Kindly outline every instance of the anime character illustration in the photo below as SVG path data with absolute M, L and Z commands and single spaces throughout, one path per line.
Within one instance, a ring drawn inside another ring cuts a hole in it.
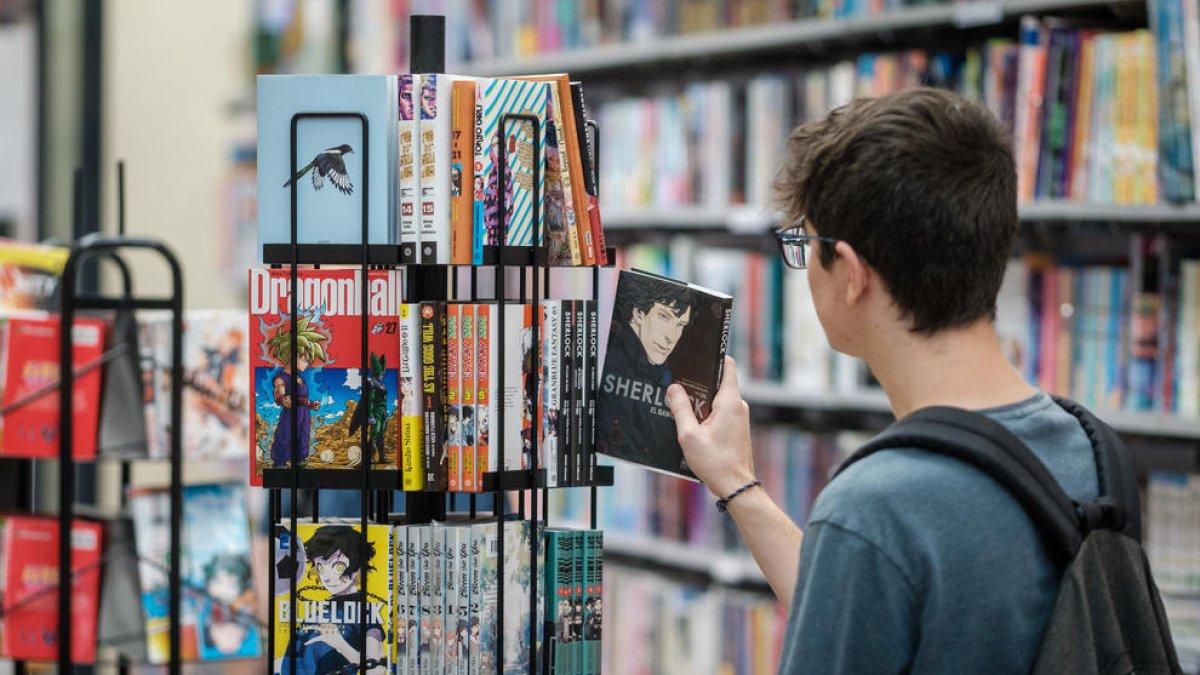
M 462 193 L 462 181 L 463 173 L 462 166 L 460 163 L 456 163 L 451 166 L 451 196 L 460 196 Z
M 412 94 L 413 82 L 411 76 L 404 76 L 399 79 L 400 92 L 399 103 L 399 120 L 414 120 L 413 99 Z
M 298 462 L 303 463 L 309 454 L 312 423 L 311 412 L 319 408 L 319 401 L 309 400 L 309 384 L 303 373 L 312 367 L 328 360 L 326 347 L 330 337 L 305 314 L 296 318 L 296 372 L 292 373 L 291 330 L 290 321 L 284 321 L 280 328 L 267 341 L 266 347 L 271 357 L 281 364 L 281 370 L 272 380 L 275 403 L 282 407 L 270 449 L 270 456 L 274 466 L 283 467 L 289 464 L 294 443 Z
M 365 536 L 354 527 L 346 525 L 320 525 L 311 530 L 311 535 L 303 543 L 303 561 L 290 556 L 277 563 L 282 580 L 288 578 L 294 567 L 303 565 L 304 571 L 297 589 L 297 629 L 292 642 L 275 662 L 275 672 L 281 675 L 290 675 L 294 658 L 296 675 L 335 675 L 364 672 L 368 675 L 387 675 L 388 665 L 385 650 L 385 616 L 379 611 L 386 599 L 371 593 L 367 594 L 367 618 L 365 635 L 359 618 L 360 604 L 359 592 L 365 572 L 380 573 L 372 563 L 376 556 L 375 543 L 365 541 L 366 557 L 362 557 Z M 360 672 L 360 649 L 366 648 L 367 669 Z
M 430 75 L 422 78 L 420 97 L 420 111 L 421 119 L 429 120 L 436 119 L 437 115 L 437 79 L 436 75 Z
M 369 453 L 369 461 L 373 463 L 386 463 L 385 432 L 388 415 L 386 396 L 387 391 L 384 379 L 386 368 L 386 356 L 381 357 L 374 353 L 370 353 L 370 367 L 364 383 L 366 390 L 366 405 L 357 406 L 350 422 L 348 432 L 352 438 L 358 434 L 363 426 L 367 426 L 367 449 Z
M 258 655 L 259 636 L 255 611 L 255 598 L 249 561 L 245 553 L 225 553 L 214 556 L 204 567 L 205 593 L 199 612 L 199 651 L 202 659 Z
M 591 641 L 597 641 L 601 639 L 602 629 L 602 597 L 590 597 L 587 599 L 586 622 L 584 634 L 585 639 Z

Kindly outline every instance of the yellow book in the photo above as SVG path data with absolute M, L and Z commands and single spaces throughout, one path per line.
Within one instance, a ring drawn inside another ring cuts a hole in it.
M 385 675 L 390 672 L 392 645 L 392 528 L 387 525 L 368 525 L 365 538 L 361 527 L 352 520 L 331 520 L 323 523 L 299 523 L 294 534 L 284 526 L 276 526 L 274 562 L 278 573 L 272 607 L 275 620 L 275 652 L 273 656 L 273 670 L 276 675 L 290 674 L 294 662 L 296 675 L 314 675 L 331 672 L 357 672 L 364 648 L 367 661 L 366 675 Z M 293 610 L 291 595 L 292 577 L 295 581 L 296 594 L 294 608 L 295 632 L 292 632 Z M 365 622 L 360 592 L 366 586 Z

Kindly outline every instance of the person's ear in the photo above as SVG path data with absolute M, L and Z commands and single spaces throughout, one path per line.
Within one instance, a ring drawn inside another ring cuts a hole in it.
M 863 258 L 859 256 L 850 244 L 844 241 L 838 241 L 835 245 L 835 250 L 839 258 L 843 261 L 846 278 L 845 295 L 845 302 L 852 305 L 858 302 L 870 287 L 871 270 Z

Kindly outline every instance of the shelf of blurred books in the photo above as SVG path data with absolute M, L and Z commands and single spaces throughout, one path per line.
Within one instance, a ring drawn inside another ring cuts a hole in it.
M 751 556 L 743 552 L 706 549 L 684 542 L 670 541 L 655 537 L 632 535 L 609 531 L 605 535 L 605 553 L 615 561 L 622 559 L 645 562 L 670 569 L 701 574 L 715 582 L 726 585 L 752 585 L 766 587 L 766 579 Z
M 584 19 L 581 27 L 569 25 L 529 25 L 528 18 L 518 14 L 488 17 L 494 27 L 495 41 L 476 42 L 475 60 L 466 62 L 465 70 L 475 76 L 543 73 L 552 60 L 556 69 L 593 77 L 635 67 L 752 56 L 794 47 L 809 47 L 820 43 L 883 42 L 906 30 L 963 28 L 997 23 L 1022 14 L 1039 14 L 1103 8 L 1113 3 L 1090 0 L 975 0 L 938 3 L 903 2 L 838 4 L 839 9 L 822 7 L 828 3 L 800 3 L 793 14 L 784 9 L 770 9 L 742 22 L 703 21 L 703 12 L 690 5 L 688 15 L 672 18 L 670 8 L 687 3 L 667 3 L 667 9 L 641 19 L 634 8 L 624 34 L 614 36 Z M 503 38 L 506 34 L 519 36 L 509 45 Z

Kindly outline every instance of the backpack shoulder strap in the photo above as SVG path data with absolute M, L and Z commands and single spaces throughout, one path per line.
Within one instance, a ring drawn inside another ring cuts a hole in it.
M 839 467 L 835 477 L 860 460 L 881 450 L 895 448 L 914 448 L 948 456 L 976 467 L 1001 485 L 1019 502 L 1038 529 L 1052 557 L 1064 564 L 1073 558 L 1083 539 L 1074 504 L 1046 467 L 1021 440 L 1000 424 L 982 414 L 951 407 L 931 407 L 919 410 L 892 425 L 857 451 Z
M 1125 444 L 1113 429 L 1084 407 L 1071 400 L 1055 396 L 1054 400 L 1062 408 L 1076 417 L 1091 441 L 1098 470 L 1098 505 L 1102 508 L 1115 507 L 1111 513 L 1102 514 L 1111 520 L 1105 524 L 1112 528 L 1120 531 L 1140 542 L 1141 538 L 1141 521 L 1138 489 L 1135 471 Z

